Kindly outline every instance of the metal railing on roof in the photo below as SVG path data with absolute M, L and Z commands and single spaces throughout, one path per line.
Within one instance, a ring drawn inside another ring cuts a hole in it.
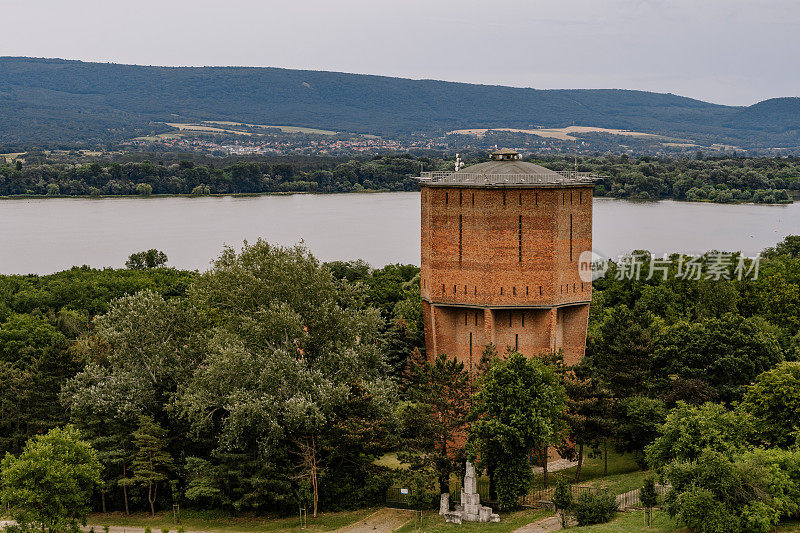
M 552 184 L 591 183 L 599 178 L 590 172 L 564 171 L 553 171 L 537 173 L 511 174 L 491 174 L 445 171 L 432 171 L 430 172 L 422 172 L 419 178 L 422 182 L 465 184 L 492 185 L 517 184 Z

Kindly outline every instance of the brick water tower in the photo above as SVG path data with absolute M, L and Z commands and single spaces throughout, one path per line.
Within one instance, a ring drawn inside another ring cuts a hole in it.
M 528 357 L 562 349 L 567 364 L 577 363 L 584 354 L 588 316 L 592 287 L 579 276 L 579 258 L 582 252 L 591 250 L 593 177 L 586 173 L 553 171 L 532 163 L 519 161 L 519 153 L 509 150 L 492 152 L 488 161 L 450 172 L 423 172 L 420 178 L 422 227 L 421 284 L 427 352 L 430 358 L 442 353 L 462 361 L 471 372 L 478 366 L 485 345 L 493 343 L 501 354 L 510 346 Z

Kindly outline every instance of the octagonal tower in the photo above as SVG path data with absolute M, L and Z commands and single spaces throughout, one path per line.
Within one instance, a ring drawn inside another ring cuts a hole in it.
M 591 250 L 593 178 L 588 173 L 556 172 L 534 164 L 520 161 L 518 153 L 508 150 L 492 152 L 489 161 L 451 172 L 424 172 L 420 178 L 422 221 L 421 285 L 427 350 L 430 357 L 443 353 L 461 360 L 471 372 L 479 364 L 483 348 L 492 342 L 501 354 L 509 345 L 529 357 L 561 349 L 568 364 L 578 363 L 584 353 L 592 284 L 581 280 L 578 260 L 582 252 Z

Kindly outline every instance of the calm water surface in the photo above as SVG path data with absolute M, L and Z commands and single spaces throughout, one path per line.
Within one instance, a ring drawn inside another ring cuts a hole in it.
M 205 270 L 225 245 L 240 246 L 244 240 L 253 241 L 260 238 L 279 244 L 293 244 L 303 240 L 316 256 L 323 260 L 362 258 L 375 266 L 397 262 L 418 264 L 420 252 L 420 193 L 401 193 L 190 198 L 140 198 L 0 200 L 0 273 L 49 273 L 78 265 L 121 267 L 131 252 L 154 248 L 166 251 L 172 267 Z M 712 249 L 739 251 L 751 256 L 783 239 L 788 234 L 800 234 L 800 203 L 783 206 L 698 204 L 667 201 L 649 203 L 599 198 L 594 203 L 594 250 L 610 257 L 636 249 L 647 249 L 654 253 L 674 252 L 697 253 Z

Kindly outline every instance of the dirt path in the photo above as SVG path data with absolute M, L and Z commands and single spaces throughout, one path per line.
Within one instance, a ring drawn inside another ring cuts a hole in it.
M 414 511 L 384 508 L 379 510 L 365 518 L 346 527 L 336 530 L 337 532 L 350 533 L 390 533 L 399 528 L 408 522 L 414 519 Z
M 554 515 L 526 525 L 514 531 L 513 533 L 546 533 L 562 530 L 560 519 L 557 515 Z M 572 526 L 577 524 L 572 518 L 569 525 Z
M 346 533 L 390 533 L 414 519 L 414 511 L 384 508 L 356 522 L 334 531 Z M 144 527 L 111 526 L 108 533 L 144 533 Z M 88 533 L 93 529 L 95 533 L 103 533 L 103 526 L 94 524 L 81 528 L 83 532 Z M 14 521 L 0 521 L 0 529 L 7 525 L 15 525 Z M 206 531 L 188 530 L 185 533 L 212 533 Z M 153 532 L 159 532 L 158 528 L 152 528 Z
M 110 526 L 109 533 L 144 533 L 145 529 L 144 527 L 127 526 Z M 95 533 L 104 533 L 103 525 L 91 524 L 80 528 L 85 533 L 90 533 L 93 529 Z M 213 533 L 213 532 L 193 530 L 186 530 L 186 533 Z M 150 526 L 153 533 L 160 533 L 160 528 Z M 176 526 L 171 526 L 171 533 L 175 533 L 176 529 Z M 232 532 L 225 532 L 228 533 L 234 533 Z
M 571 461 L 564 459 L 559 459 L 552 461 L 548 462 L 548 473 L 552 473 L 567 469 L 573 467 L 577 465 L 577 461 Z M 533 474 L 542 474 L 544 470 L 542 467 L 532 467 Z

